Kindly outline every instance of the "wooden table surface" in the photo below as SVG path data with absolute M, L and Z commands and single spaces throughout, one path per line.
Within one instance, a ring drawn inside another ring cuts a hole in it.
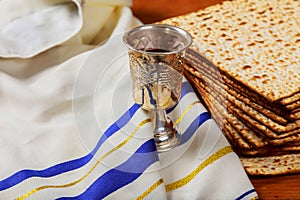
M 214 4 L 222 2 L 222 0 L 133 0 L 133 7 L 132 7 L 134 15 L 138 18 L 144 23 L 151 23 L 159 21 L 168 18 L 184 14 L 201 9 Z M 290 174 L 292 175 L 268 176 L 251 176 L 249 177 L 259 195 L 260 199 L 265 200 L 300 200 L 300 174 Z

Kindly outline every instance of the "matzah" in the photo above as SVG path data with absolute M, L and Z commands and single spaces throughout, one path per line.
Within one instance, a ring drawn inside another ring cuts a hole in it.
M 287 137 L 280 139 L 275 139 L 271 140 L 264 137 L 259 133 L 252 129 L 247 126 L 228 109 L 226 102 L 226 97 L 220 93 L 220 91 L 227 92 L 223 90 L 220 90 L 218 94 L 213 91 L 217 88 L 216 85 L 213 87 L 209 85 L 209 78 L 200 78 L 194 75 L 198 73 L 189 73 L 193 67 L 185 66 L 186 71 L 185 72 L 188 79 L 196 88 L 200 93 L 201 97 L 205 99 L 205 103 L 208 107 L 208 108 L 212 113 L 218 124 L 226 136 L 229 140 L 235 150 L 244 160 L 250 156 L 261 159 L 264 157 L 275 156 L 279 157 L 282 156 L 286 157 L 291 153 L 300 151 L 300 142 L 299 144 L 300 134 L 289 137 Z M 265 170 L 257 169 L 252 169 L 248 167 L 246 172 L 253 174 L 254 171 L 262 172 L 255 175 L 261 174 Z M 297 168 L 291 168 L 285 173 L 293 172 L 297 172 L 300 170 Z M 274 174 L 278 172 L 283 172 L 283 170 L 276 169 L 268 172 L 268 173 L 273 172 Z M 289 163 L 293 166 L 297 166 L 293 162 Z
M 215 64 L 223 72 L 232 77 L 242 85 L 250 89 L 251 93 L 259 95 L 271 102 L 277 102 L 283 105 L 284 99 L 288 100 L 287 105 L 292 97 L 299 98 L 300 88 L 300 70 L 299 66 L 300 54 L 300 30 L 299 32 L 300 1 L 296 0 L 290 0 L 286 1 L 278 0 L 269 1 L 249 0 L 238 0 L 234 1 L 225 1 L 222 3 L 203 10 L 163 21 L 163 23 L 172 24 L 184 28 L 192 34 L 197 51 Z
M 251 103 L 251 101 L 245 97 L 241 94 L 238 95 L 234 89 L 230 89 L 227 85 L 219 80 L 222 79 L 223 81 L 223 76 L 218 79 L 211 74 L 206 73 L 204 64 L 200 65 L 203 66 L 193 70 L 191 67 L 185 69 L 199 78 L 205 79 L 205 81 L 208 87 L 212 88 L 225 97 L 223 99 L 224 103 L 226 98 L 230 101 L 227 106 L 235 107 L 231 104 L 233 104 L 238 108 L 249 115 L 254 120 L 248 119 L 254 121 L 258 121 L 268 128 L 262 128 L 261 131 L 268 131 L 268 129 L 272 129 L 271 130 L 270 134 L 273 134 L 272 131 L 275 132 L 275 138 L 280 137 L 284 137 L 291 134 L 300 132 L 300 120 L 296 120 L 292 122 L 287 122 L 287 120 L 264 108 L 257 105 L 255 110 L 255 104 Z M 187 55 L 190 62 L 195 60 L 195 56 Z M 249 103 L 244 103 L 241 99 Z M 245 118 L 246 116 L 241 116 L 241 118 Z M 191 63 L 197 64 L 195 61 Z M 252 107 L 247 105 L 250 104 L 252 105 Z M 231 95 L 234 93 L 236 96 Z M 236 98 L 237 95 L 239 98 Z M 276 121 L 280 121 L 279 123 Z
M 265 100 L 261 100 L 257 103 L 252 98 L 247 95 L 246 89 L 236 84 L 232 81 L 225 75 L 218 71 L 218 69 L 209 61 L 198 53 L 192 50 L 188 50 L 187 58 L 191 64 L 196 66 L 201 62 L 201 67 L 193 71 L 194 72 L 190 71 L 190 73 L 194 73 L 197 77 L 200 74 L 206 74 L 213 77 L 217 82 L 222 82 L 222 86 L 227 87 L 226 89 L 229 93 L 233 93 L 238 94 L 236 97 L 242 100 L 243 99 L 245 103 L 248 102 L 248 105 L 259 111 L 275 121 L 281 124 L 286 124 L 288 120 L 294 121 L 300 118 L 300 112 L 296 113 L 288 112 Z M 260 98 L 257 94 L 255 98 Z M 230 89 L 227 88 L 230 86 Z M 192 68 L 189 69 L 193 70 Z
M 292 147 L 284 146 L 280 149 L 273 146 L 269 144 L 262 138 L 255 135 L 251 129 L 249 129 L 238 120 L 232 115 L 230 113 L 226 113 L 227 118 L 229 116 L 233 117 L 233 123 L 236 127 L 239 126 L 241 127 L 238 129 L 233 128 L 229 122 L 228 118 L 224 119 L 225 118 L 216 108 L 216 106 L 206 101 L 206 105 L 210 108 L 209 110 L 213 112 L 214 117 L 221 128 L 225 135 L 231 143 L 234 149 L 240 156 L 243 165 L 248 174 L 255 175 L 272 175 L 292 173 L 300 172 L 300 165 L 299 160 L 294 158 L 300 158 L 300 153 L 291 153 L 294 152 L 299 152 L 300 148 L 300 143 L 294 144 L 299 146 Z M 202 91 L 204 87 L 202 85 L 201 89 Z M 246 140 L 243 136 L 247 136 Z M 277 165 L 276 163 L 281 163 Z
M 239 113 L 242 112 L 238 107 L 234 107 L 227 99 L 228 97 L 215 91 L 219 89 L 216 85 L 214 88 L 208 85 L 209 79 L 205 78 L 205 80 L 197 78 L 192 78 L 188 77 L 189 80 L 196 86 L 198 90 L 201 90 L 202 97 L 212 102 L 213 107 L 216 107 L 219 112 L 226 116 L 226 120 L 230 122 L 233 126 L 240 125 L 241 122 L 249 127 L 247 132 L 249 136 L 254 135 L 249 132 L 257 131 L 256 135 L 266 138 L 270 144 L 275 145 L 287 145 L 292 144 L 292 145 L 296 142 L 300 142 L 300 130 L 298 129 L 288 132 L 284 134 L 278 134 L 269 129 L 256 121 L 249 120 L 249 117 L 247 113 L 243 113 L 243 116 Z M 242 117 L 245 120 L 241 120 Z M 259 128 L 255 128 L 257 125 Z
M 245 169 L 248 173 L 249 174 L 258 175 L 256 174 L 267 175 L 295 173 L 299 173 L 300 171 L 300 154 L 286 154 L 288 155 L 280 156 L 261 157 L 251 158 L 241 158 L 242 163 Z
M 300 25 L 299 17 L 300 13 L 300 0 L 278 0 L 270 1 L 248 0 L 225 1 L 225 2 L 185 15 L 165 20 L 159 23 L 164 23 L 178 26 L 190 32 L 194 41 L 193 50 L 187 52 L 187 67 L 184 73 L 195 88 L 220 127 L 240 157 L 245 168 L 249 174 L 278 174 L 300 172 L 300 163 L 293 158 L 299 158 L 300 148 Z M 200 56 L 200 64 L 194 61 L 195 53 Z

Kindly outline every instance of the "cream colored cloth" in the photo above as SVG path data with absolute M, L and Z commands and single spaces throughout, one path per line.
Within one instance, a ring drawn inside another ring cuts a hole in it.
M 57 0 L 26 0 L 28 1 L 18 0 L 13 2 L 8 0 L 0 1 L 0 31 L 0 57 L 20 57 L 24 58 L 36 55 L 45 50 L 61 43 L 69 39 L 77 33 L 81 29 L 83 21 L 81 4 L 77 1 Z
M 154 200 L 173 199 L 177 200 L 188 199 L 251 199 L 257 195 L 244 170 L 237 156 L 233 151 L 217 126 L 198 99 L 190 85 L 184 79 L 180 103 L 173 109 L 168 110 L 169 117 L 173 118 L 182 135 L 181 145 L 170 151 L 158 154 L 153 143 L 149 115 L 133 102 L 131 95 L 131 83 L 129 72 L 127 50 L 122 42 L 123 32 L 140 23 L 132 15 L 129 1 L 91 1 L 85 3 L 81 9 L 84 14 L 82 28 L 70 39 L 31 58 L 4 58 L 0 60 L 0 122 L 1 126 L 0 139 L 0 199 L 149 199 Z M 105 20 L 96 18 L 100 16 L 98 10 L 102 10 Z

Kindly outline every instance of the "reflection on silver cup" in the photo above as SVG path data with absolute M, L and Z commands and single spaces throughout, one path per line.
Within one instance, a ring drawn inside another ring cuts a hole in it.
M 171 54 L 161 55 L 146 55 L 139 52 L 129 51 L 130 63 L 130 67 L 131 75 L 133 82 L 133 97 L 136 103 L 141 105 L 143 109 L 152 110 L 156 108 L 163 109 L 167 109 L 175 105 L 178 101 L 180 97 L 181 85 L 183 73 L 183 62 L 180 56 Z
M 146 110 L 152 111 L 151 117 L 153 126 L 154 138 L 155 139 L 158 151 L 164 151 L 170 149 L 179 143 L 180 135 L 173 125 L 172 121 L 166 116 L 165 110 L 175 105 L 178 101 L 180 97 L 184 65 L 183 58 L 185 51 L 192 43 L 192 37 L 185 31 L 176 27 L 168 25 L 144 25 L 135 28 L 125 34 L 123 38 L 124 42 L 129 49 L 130 69 L 133 86 L 133 95 L 134 101 Z

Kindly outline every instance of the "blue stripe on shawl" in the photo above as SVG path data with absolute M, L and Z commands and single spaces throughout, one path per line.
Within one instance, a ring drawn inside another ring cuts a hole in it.
M 237 200 L 241 200 L 245 197 L 254 192 L 256 192 L 255 189 L 252 189 L 244 193 L 235 199 Z
M 210 113 L 206 112 L 204 112 L 202 113 L 196 117 L 183 134 L 181 139 L 180 144 L 183 144 L 189 140 L 194 134 L 199 127 L 205 122 L 210 119 L 211 119 L 211 117 Z
M 84 192 L 78 196 L 74 197 L 65 197 L 59 198 L 59 200 L 78 199 L 95 199 L 95 200 L 104 198 L 115 191 L 127 185 L 135 180 L 152 164 L 157 161 L 158 161 L 158 157 L 154 140 L 150 139 L 142 145 L 139 148 L 129 159 L 120 165 L 115 168 L 110 170 L 105 173 L 100 177 Z
M 41 170 L 34 170 L 28 169 L 22 170 L 17 172 L 11 176 L 5 179 L 0 181 L 0 191 L 12 187 L 17 184 L 29 178 L 34 177 L 49 177 L 77 169 L 83 166 L 89 162 L 93 157 L 93 156 L 107 138 L 108 138 L 127 124 L 134 114 L 135 114 L 139 107 L 137 104 L 135 104 L 124 114 L 114 123 L 107 129 L 98 142 L 96 146 L 92 152 L 83 157 L 73 160 L 61 163 L 45 169 Z
M 21 170 L 10 176 L 0 181 L 0 191 L 7 189 L 16 185 L 31 177 L 50 177 L 67 172 L 77 169 L 83 166 L 89 162 L 106 139 L 108 138 L 127 124 L 132 117 L 136 112 L 140 106 L 135 103 L 131 108 L 106 130 L 91 153 L 90 153 L 83 157 L 58 164 L 42 170 L 37 170 L 27 169 Z M 188 92 L 194 92 L 191 86 L 188 82 L 184 82 L 182 85 L 181 97 L 185 96 Z M 174 107 L 170 109 L 167 111 L 170 112 L 174 109 Z
M 65 197 L 59 198 L 59 200 L 78 199 L 101 199 L 136 180 L 152 163 L 158 161 L 157 154 L 155 150 L 155 144 L 152 138 L 143 144 L 127 161 L 115 168 L 110 170 L 97 179 L 87 190 L 78 196 L 74 197 Z M 189 140 L 196 132 L 199 127 L 205 122 L 210 119 L 211 119 L 211 115 L 207 112 L 203 112 L 195 118 L 183 134 L 181 144 L 183 144 Z

